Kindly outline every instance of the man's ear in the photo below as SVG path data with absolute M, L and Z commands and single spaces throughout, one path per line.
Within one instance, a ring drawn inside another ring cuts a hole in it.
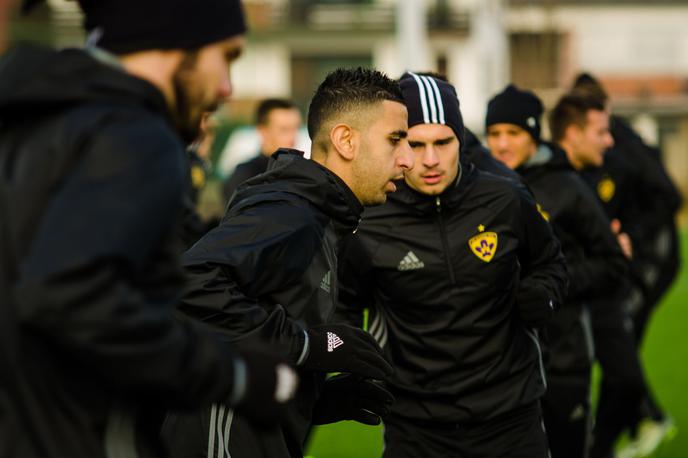
M 565 132 L 565 137 L 570 143 L 577 144 L 580 142 L 580 138 L 582 134 L 582 130 L 580 126 L 574 123 L 571 123 L 566 127 Z
M 359 135 L 350 125 L 341 123 L 333 127 L 330 132 L 330 140 L 334 151 L 347 161 L 351 161 L 355 158 L 359 140 Z

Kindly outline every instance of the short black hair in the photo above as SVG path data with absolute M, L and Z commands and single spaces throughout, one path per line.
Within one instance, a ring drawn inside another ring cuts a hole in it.
M 592 110 L 601 111 L 605 110 L 604 104 L 596 97 L 589 97 L 582 93 L 574 91 L 563 96 L 558 102 L 551 112 L 549 118 L 550 128 L 553 140 L 557 142 L 561 141 L 564 137 L 567 127 L 572 124 L 577 125 L 583 129 L 587 123 L 587 113 Z
M 255 113 L 255 121 L 256 125 L 264 125 L 268 123 L 269 114 L 274 110 L 279 109 L 297 109 L 296 105 L 291 100 L 276 98 L 269 98 L 260 102 Z
M 588 73 L 581 73 L 576 78 L 572 87 L 572 92 L 579 93 L 584 96 L 598 99 L 603 104 L 607 104 L 609 97 L 603 86 L 598 80 Z
M 360 67 L 353 69 L 340 68 L 328 74 L 316 91 L 309 107 L 308 118 L 308 131 L 310 138 L 314 140 L 325 122 L 334 115 L 354 109 L 364 105 L 368 105 L 386 100 L 393 101 L 404 104 L 402 93 L 398 83 L 379 71 Z

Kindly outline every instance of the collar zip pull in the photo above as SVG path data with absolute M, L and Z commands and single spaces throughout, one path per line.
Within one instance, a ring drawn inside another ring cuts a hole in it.
M 439 196 L 437 196 L 436 199 L 436 209 L 439 214 L 441 211 L 441 201 Z
M 362 220 L 362 218 L 359 218 L 355 228 L 354 229 L 352 233 L 355 234 L 356 234 L 359 228 L 360 224 Z

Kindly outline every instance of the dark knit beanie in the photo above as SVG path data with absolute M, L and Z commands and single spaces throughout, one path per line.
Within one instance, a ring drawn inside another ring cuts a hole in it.
M 91 42 L 97 46 L 117 54 L 121 54 L 154 49 L 196 49 L 244 33 L 246 26 L 240 0 L 78 0 L 85 15 L 84 27 L 91 33 Z
M 533 138 L 536 142 L 540 142 L 541 123 L 541 119 L 544 109 L 541 101 L 533 92 L 519 89 L 513 85 L 508 85 L 502 92 L 494 96 L 488 103 L 485 125 L 486 129 L 492 125 L 500 123 L 505 123 L 517 125 L 527 131 Z
M 409 128 L 419 124 L 441 124 L 449 126 L 454 132 L 460 142 L 460 146 L 464 147 L 464 125 L 460 109 L 460 104 L 454 87 L 449 83 L 441 79 L 431 76 L 407 72 L 400 78 L 399 82 L 408 112 L 408 122 Z

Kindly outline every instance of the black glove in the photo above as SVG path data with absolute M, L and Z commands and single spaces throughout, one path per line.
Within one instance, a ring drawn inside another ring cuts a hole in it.
M 393 373 L 392 366 L 387 362 L 382 354 L 382 350 L 373 337 L 368 333 L 358 328 L 342 324 L 333 324 L 311 327 L 308 331 L 309 342 L 308 354 L 303 364 L 303 369 L 322 372 L 341 372 L 352 373 L 364 378 L 383 380 Z
M 274 352 L 264 349 L 254 349 L 240 351 L 240 359 L 243 361 L 246 373 L 244 391 L 234 406 L 237 412 L 249 419 L 255 426 L 267 428 L 278 424 L 286 410 L 286 405 L 294 397 L 298 383 L 298 377 L 295 371 L 286 364 L 284 359 L 280 357 Z
M 532 327 L 539 328 L 547 324 L 551 318 L 555 310 L 555 301 L 545 292 L 543 288 L 537 287 L 521 287 L 518 291 L 516 297 L 516 302 L 521 317 L 525 323 Z
M 377 382 L 365 379 L 349 374 L 340 374 L 329 379 L 325 382 L 323 390 L 313 410 L 312 423 L 316 425 L 327 424 L 345 420 L 353 420 L 368 425 L 377 425 L 381 423 L 381 417 L 388 415 L 395 398 Z

